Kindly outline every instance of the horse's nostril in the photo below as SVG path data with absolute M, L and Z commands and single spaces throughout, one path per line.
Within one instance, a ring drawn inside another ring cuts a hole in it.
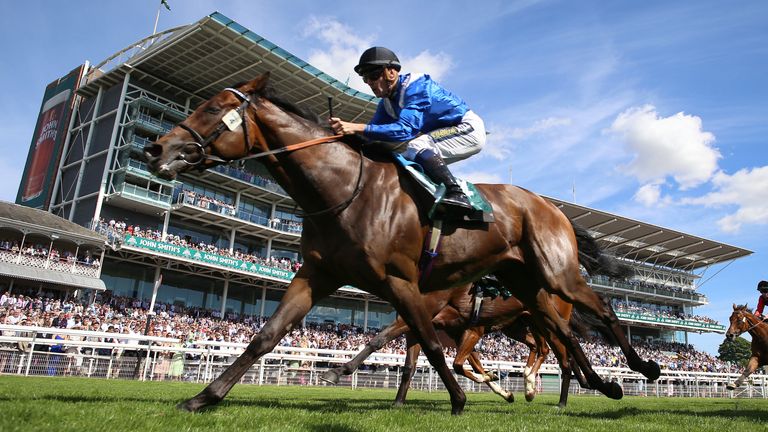
M 154 144 L 149 144 L 144 147 L 143 150 L 146 155 L 156 158 L 160 156 L 162 153 L 162 146 L 158 144 L 152 143 Z

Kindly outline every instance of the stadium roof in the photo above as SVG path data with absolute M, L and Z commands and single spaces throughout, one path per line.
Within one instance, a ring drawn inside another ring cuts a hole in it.
M 752 251 L 643 222 L 547 197 L 552 202 L 577 224 L 591 231 L 602 247 L 618 256 L 652 265 L 688 272 L 711 265 L 750 255 Z
M 215 12 L 195 23 L 175 28 L 146 38 L 115 54 L 92 69 L 87 76 L 87 83 L 78 90 L 83 95 L 95 95 L 100 85 L 111 86 L 121 82 L 127 72 L 172 95 L 184 99 L 191 97 L 191 107 L 196 106 L 229 85 L 252 79 L 267 71 L 271 72 L 270 82 L 279 95 L 299 104 L 317 114 L 323 116 L 328 114 L 328 96 L 333 96 L 334 115 L 353 121 L 367 120 L 374 112 L 378 99 L 371 95 L 355 90 L 218 12 Z
M 171 29 L 148 37 L 115 54 L 90 70 L 86 83 L 77 92 L 87 96 L 95 96 L 99 86 L 111 86 L 122 82 L 127 72 L 171 95 L 184 99 L 190 97 L 192 107 L 209 98 L 226 86 L 251 79 L 266 71 L 270 71 L 272 84 L 280 95 L 322 116 L 328 114 L 328 96 L 333 96 L 334 114 L 350 120 L 366 121 L 374 112 L 377 102 L 374 96 L 355 90 L 218 12 L 214 12 L 195 23 Z M 602 246 L 619 256 L 657 266 L 688 272 L 711 265 L 749 255 L 751 251 L 555 199 L 549 198 L 570 218 L 592 231 Z
M 89 244 L 103 249 L 106 241 L 106 237 L 82 226 L 45 211 L 3 201 L 0 201 L 0 227 L 11 227 L 24 232 L 41 234 L 49 237 L 54 234 L 80 244 Z

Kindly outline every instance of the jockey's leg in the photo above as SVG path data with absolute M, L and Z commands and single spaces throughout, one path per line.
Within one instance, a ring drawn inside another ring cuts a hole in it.
M 453 175 L 450 171 L 440 155 L 429 149 L 425 149 L 418 153 L 415 158 L 415 162 L 419 163 L 423 168 L 425 172 L 435 183 L 445 185 L 446 191 L 441 202 L 443 205 L 459 212 L 465 209 L 473 209 L 468 198 L 464 193 Z

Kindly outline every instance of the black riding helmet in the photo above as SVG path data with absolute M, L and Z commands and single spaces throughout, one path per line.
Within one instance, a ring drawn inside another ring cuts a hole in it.
M 768 292 L 768 281 L 763 280 L 759 282 L 757 286 L 757 290 L 762 293 L 767 292 Z
M 398 58 L 393 51 L 383 47 L 371 47 L 362 53 L 358 65 L 354 66 L 354 71 L 361 76 L 377 68 L 390 67 L 395 68 L 398 72 L 402 68 Z

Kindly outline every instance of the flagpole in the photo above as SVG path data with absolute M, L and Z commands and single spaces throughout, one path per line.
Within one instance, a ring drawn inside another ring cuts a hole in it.
M 159 16 L 161 11 L 162 3 L 161 4 L 158 8 L 156 16 L 156 19 L 154 24 L 153 33 L 152 33 L 153 35 L 156 34 L 157 26 L 158 26 Z

